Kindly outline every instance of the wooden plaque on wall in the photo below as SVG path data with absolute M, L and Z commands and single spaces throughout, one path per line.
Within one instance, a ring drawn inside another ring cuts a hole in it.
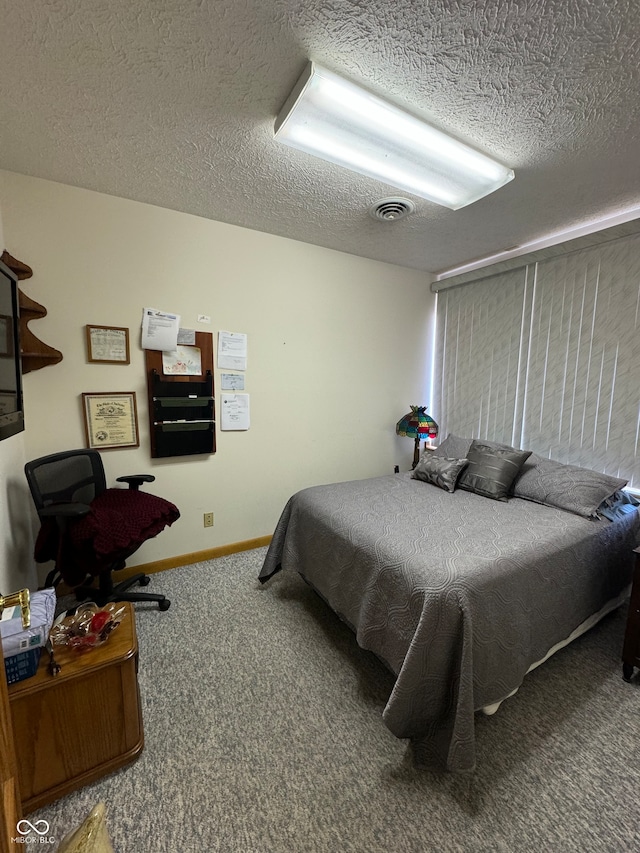
M 216 448 L 215 435 L 215 414 L 213 372 L 213 333 L 196 331 L 194 347 L 200 350 L 200 373 L 164 373 L 163 352 L 154 350 L 145 350 L 150 423 L 151 453 L 152 458 L 215 453 Z

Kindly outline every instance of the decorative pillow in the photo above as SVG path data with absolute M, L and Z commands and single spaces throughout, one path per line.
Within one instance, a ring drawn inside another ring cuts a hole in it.
M 446 439 L 437 447 L 432 451 L 428 451 L 437 456 L 451 458 L 466 458 L 473 439 L 460 437 L 453 434 L 449 433 Z M 482 443 L 492 449 L 496 448 L 514 450 L 512 446 L 488 440 L 482 439 Z
M 462 459 L 439 457 L 434 457 L 432 451 L 424 452 L 412 474 L 412 478 L 431 483 L 449 492 L 454 492 L 460 472 L 467 466 L 467 458 Z
M 450 432 L 446 439 L 432 451 L 428 451 L 435 456 L 453 459 L 461 459 L 466 458 L 469 449 L 471 445 L 471 439 L 458 437 Z
M 513 483 L 524 463 L 531 454 L 531 451 L 524 451 L 473 440 L 468 453 L 468 466 L 461 476 L 458 483 L 459 487 L 493 499 L 506 501 Z
M 636 507 L 640 506 L 640 502 L 630 493 L 623 490 L 618 490 L 609 497 L 604 500 L 600 505 L 597 512 L 599 516 L 603 516 L 612 521 L 625 517 L 630 512 L 634 512 Z
M 513 485 L 513 496 L 569 511 L 587 518 L 597 518 L 599 505 L 606 499 L 625 486 L 628 481 L 588 469 L 562 463 L 533 454 Z

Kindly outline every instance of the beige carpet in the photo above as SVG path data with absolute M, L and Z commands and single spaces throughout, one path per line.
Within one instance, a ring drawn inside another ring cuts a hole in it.
M 265 551 L 261 549 L 152 576 L 150 590 L 164 591 L 174 603 L 168 613 L 137 607 L 140 648 L 140 680 L 146 743 L 138 762 L 32 815 L 47 820 L 58 839 L 100 800 L 105 800 L 109 827 L 116 853 L 148 851 L 159 853 L 389 853 L 504 851 L 508 853 L 628 853 L 640 850 L 640 827 L 638 822 L 640 681 L 623 682 L 620 659 L 625 607 L 531 674 L 517 696 L 506 702 L 494 717 L 476 719 L 478 768 L 472 776 L 440 776 L 413 769 L 407 747 L 386 729 L 380 716 L 393 678 L 373 656 L 359 649 L 353 636 L 297 576 L 283 572 L 262 588 L 256 579 Z

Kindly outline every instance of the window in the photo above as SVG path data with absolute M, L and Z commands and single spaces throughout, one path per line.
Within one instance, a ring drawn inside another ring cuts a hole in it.
M 462 436 L 486 438 L 529 449 L 562 462 L 593 468 L 610 474 L 629 478 L 629 485 L 640 489 L 640 464 L 637 457 L 640 421 L 640 235 L 636 234 L 526 265 L 438 293 L 436 360 L 434 407 L 444 437 L 449 431 Z

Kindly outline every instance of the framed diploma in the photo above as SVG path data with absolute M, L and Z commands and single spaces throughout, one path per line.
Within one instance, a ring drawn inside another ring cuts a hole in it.
M 102 393 L 82 393 L 82 397 L 87 447 L 97 449 L 139 446 L 137 409 L 135 392 L 106 392 Z
M 87 356 L 89 363 L 130 364 L 129 335 L 129 328 L 106 326 L 86 325 Z

